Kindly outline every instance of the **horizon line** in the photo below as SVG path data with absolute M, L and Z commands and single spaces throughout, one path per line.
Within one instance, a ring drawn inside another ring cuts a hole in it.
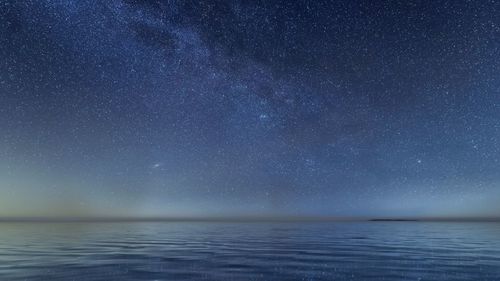
M 128 216 L 70 216 L 66 217 L 60 216 L 0 216 L 0 223 L 5 222 L 111 222 L 204 222 L 500 222 L 500 217 L 438 217 L 422 216 L 424 217 L 412 216 L 403 216 L 399 217 L 379 216 L 370 217 L 364 216 L 274 216 L 247 216 L 243 215 L 241 216 Z

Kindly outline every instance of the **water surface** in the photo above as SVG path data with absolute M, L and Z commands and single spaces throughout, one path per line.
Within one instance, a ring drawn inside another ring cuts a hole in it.
M 386 222 L 292 223 L 203 223 L 191 222 L 145 223 L 0 223 L 0 280 L 212 280 L 439 280 L 500 280 L 500 223 Z

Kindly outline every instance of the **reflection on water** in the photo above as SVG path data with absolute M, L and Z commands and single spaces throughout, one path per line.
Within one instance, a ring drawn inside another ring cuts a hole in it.
M 330 223 L 185 223 L 0 223 L 0 280 L 389 280 L 500 280 L 500 223 L 356 222 Z

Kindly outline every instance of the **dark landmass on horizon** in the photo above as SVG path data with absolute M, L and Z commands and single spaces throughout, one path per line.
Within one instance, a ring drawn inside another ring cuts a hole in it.
M 370 221 L 379 222 L 408 222 L 415 221 L 419 221 L 422 219 L 401 219 L 395 218 L 397 219 L 370 219 Z

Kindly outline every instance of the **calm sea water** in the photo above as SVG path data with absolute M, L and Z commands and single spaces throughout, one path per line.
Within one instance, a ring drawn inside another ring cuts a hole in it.
M 0 280 L 223 280 L 448 280 L 500 280 L 500 223 L 355 222 L 327 223 L 187 223 L 0 223 Z

